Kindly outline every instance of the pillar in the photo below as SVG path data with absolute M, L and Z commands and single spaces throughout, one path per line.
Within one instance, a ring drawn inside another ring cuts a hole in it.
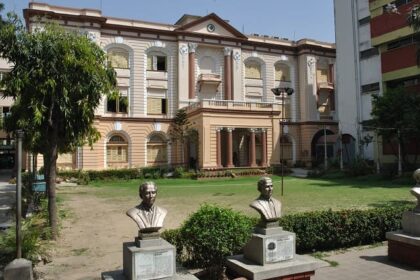
M 261 165 L 262 167 L 266 167 L 267 165 L 267 142 L 266 129 L 262 129 L 261 133 L 262 151 Z
M 195 52 L 197 47 L 197 43 L 190 43 L 188 44 L 189 52 L 189 60 L 188 67 L 189 71 L 188 78 L 188 98 L 190 99 L 194 99 L 195 97 Z
M 227 132 L 227 168 L 231 168 L 234 167 L 233 162 L 233 135 L 232 130 L 233 132 L 234 128 L 226 128 Z
M 249 163 L 250 167 L 255 167 L 257 166 L 256 161 L 256 146 L 255 133 L 255 129 L 250 129 L 250 158 Z
M 221 157 L 222 152 L 221 151 L 221 128 L 216 128 L 216 160 L 217 168 L 222 168 Z
M 233 100 L 232 91 L 232 62 L 231 58 L 232 48 L 226 47 L 224 49 L 224 90 L 225 100 Z

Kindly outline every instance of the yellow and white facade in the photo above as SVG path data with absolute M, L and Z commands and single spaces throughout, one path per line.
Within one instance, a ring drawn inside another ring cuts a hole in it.
M 67 28 L 85 33 L 107 52 L 109 60 L 116 70 L 120 97 L 115 100 L 108 100 L 105 96 L 96 111 L 95 125 L 101 134 L 101 139 L 92 147 L 80 147 L 73 155 L 61 156 L 58 164 L 64 167 L 96 170 L 110 168 L 137 167 L 187 164 L 203 169 L 246 167 L 264 167 L 280 163 L 280 138 L 284 145 L 284 159 L 290 164 L 300 161 L 308 164 L 321 156 L 320 145 L 328 143 L 328 157 L 334 157 L 337 153 L 333 135 L 337 133 L 334 90 L 335 45 L 306 39 L 295 42 L 275 37 L 255 35 L 244 35 L 214 13 L 202 17 L 185 15 L 174 24 L 154 23 L 103 16 L 99 10 L 65 8 L 39 3 L 29 3 L 29 8 L 23 11 L 27 25 L 31 29 L 44 22 L 52 20 Z M 180 143 L 170 138 L 169 130 L 178 108 L 185 108 L 192 127 L 197 133 L 197 143 L 188 138 L 182 149 Z M 295 93 L 284 98 L 274 96 L 271 89 L 278 87 L 292 87 Z M 283 137 L 281 137 L 280 120 L 283 120 Z

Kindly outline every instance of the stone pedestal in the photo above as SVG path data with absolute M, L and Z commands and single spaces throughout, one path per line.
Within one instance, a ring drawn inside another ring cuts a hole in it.
M 3 276 L 5 280 L 13 280 L 17 279 L 24 280 L 33 280 L 32 262 L 28 260 L 21 258 L 20 259 L 16 259 L 14 260 L 5 267 Z
M 388 257 L 393 261 L 400 263 L 409 265 L 420 269 L 420 236 L 415 236 L 408 234 L 403 231 L 398 231 L 394 232 L 390 232 L 386 233 L 386 237 L 388 241 Z
M 280 227 L 268 226 L 270 227 L 257 227 L 249 242 L 244 246 L 244 254 L 235 256 L 229 257 L 226 262 L 228 273 L 233 276 L 240 277 L 240 276 L 255 280 L 266 279 L 276 280 L 287 279 L 294 279 L 309 280 L 312 275 L 314 275 L 316 269 L 329 265 L 325 262 L 321 261 L 309 256 L 295 255 L 295 249 L 296 237 L 294 233 L 285 231 Z
M 280 227 L 275 229 L 265 229 L 270 231 L 270 234 L 262 234 L 254 233 L 249 241 L 244 248 L 244 257 L 249 260 L 261 265 L 283 261 L 293 259 L 295 255 L 295 234 L 291 232 L 283 231 Z
M 411 211 L 407 211 L 403 213 L 402 220 L 402 227 L 404 232 L 411 235 L 416 236 L 420 236 L 420 213 L 415 212 Z
M 271 280 L 290 279 L 309 280 L 311 276 L 315 274 L 315 270 L 328 265 L 327 263 L 306 255 L 297 255 L 291 260 L 268 264 L 263 266 L 246 259 L 243 255 L 235 255 L 237 256 L 228 257 L 226 264 L 228 269 L 228 273 L 238 277 L 240 276 L 248 278 L 246 279 L 257 280 L 269 279 Z
M 160 238 L 156 239 L 142 240 L 136 240 L 136 242 L 129 242 L 123 243 L 123 269 L 125 277 L 129 280 L 146 279 L 173 279 L 176 272 L 176 265 L 175 260 L 176 252 L 175 247 L 166 241 Z

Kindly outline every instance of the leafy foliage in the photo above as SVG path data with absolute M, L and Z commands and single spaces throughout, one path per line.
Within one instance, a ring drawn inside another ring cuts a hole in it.
M 286 230 L 295 232 L 297 237 L 296 244 L 298 253 L 309 252 L 315 250 L 329 250 L 373 243 L 385 240 L 385 233 L 389 231 L 400 229 L 400 224 L 403 212 L 413 208 L 415 205 L 406 205 L 404 206 L 379 208 L 364 210 L 318 211 L 294 214 L 282 217 L 280 221 L 281 226 Z
M 346 210 L 334 211 L 330 210 L 306 212 L 283 216 L 279 221 L 284 230 L 296 233 L 296 247 L 297 253 L 304 253 L 322 250 L 329 250 L 374 243 L 385 240 L 386 232 L 401 229 L 402 212 L 413 209 L 415 204 L 407 204 L 403 205 L 363 210 Z M 187 220 L 180 229 L 167 230 L 162 233 L 162 237 L 172 244 L 177 247 L 177 259 L 187 265 L 210 270 L 216 273 L 212 279 L 218 279 L 223 268 L 223 261 L 226 256 L 240 253 L 249 238 L 253 225 L 257 224 L 258 220 L 227 209 L 211 205 L 204 205 Z
M 29 33 L 16 15 L 9 15 L 7 24 L 3 25 L 0 31 L 0 51 L 1 57 L 10 62 L 13 66 L 10 73 L 3 79 L 0 86 L 4 87 L 4 96 L 13 98 L 14 102 L 11 108 L 11 115 L 5 119 L 5 128 L 8 133 L 20 130 L 25 131 L 24 144 L 25 149 L 44 156 L 45 174 L 48 193 L 49 211 L 49 221 L 55 238 L 57 230 L 57 216 L 55 188 L 57 158 L 59 153 L 73 152 L 77 147 L 86 144 L 91 145 L 99 139 L 100 135 L 93 125 L 96 108 L 99 104 L 103 94 L 112 94 L 115 88 L 116 82 L 115 71 L 106 65 L 106 56 L 102 49 L 95 43 L 89 40 L 86 35 L 67 30 L 52 24 L 45 24 Z
M 372 129 L 377 129 L 378 135 L 382 136 L 384 141 L 391 141 L 395 139 L 400 143 L 403 157 L 403 163 L 407 165 L 407 144 L 414 139 L 420 139 L 420 111 L 417 109 L 420 108 L 420 95 L 403 88 L 398 88 L 394 89 L 388 89 L 382 96 L 376 95 L 372 96 L 372 102 L 373 106 L 371 116 L 372 114 L 372 119 L 368 121 L 364 122 L 365 127 Z M 418 147 L 417 150 L 417 155 L 420 151 L 420 149 L 418 141 L 416 141 Z M 417 158 L 415 158 L 414 163 L 416 162 Z M 397 155 L 397 151 L 395 151 L 396 157 Z
M 224 258 L 227 256 L 240 253 L 245 243 L 250 236 L 253 224 L 253 220 L 240 213 L 233 210 L 205 204 L 196 212 L 191 215 L 183 225 L 180 230 L 181 241 L 176 241 L 182 244 L 183 249 L 179 249 L 179 251 L 185 252 L 184 259 L 189 264 L 206 269 L 214 273 L 219 274 L 223 265 Z

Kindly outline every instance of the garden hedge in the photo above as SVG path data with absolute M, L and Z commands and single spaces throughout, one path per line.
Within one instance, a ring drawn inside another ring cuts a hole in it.
M 297 237 L 296 244 L 296 253 L 301 253 L 342 248 L 379 242 L 385 240 L 385 232 L 401 229 L 401 220 L 403 212 L 414 208 L 414 204 L 359 210 L 354 209 L 334 211 L 330 210 L 300 213 L 283 216 L 279 221 L 284 230 L 295 232 Z M 224 257 L 235 254 L 239 254 L 251 235 L 253 226 L 257 223 L 257 219 L 246 216 L 232 210 L 212 205 L 204 205 L 197 212 L 193 213 L 179 229 L 168 230 L 163 232 L 162 237 L 177 247 L 177 260 L 185 265 L 200 268 L 222 267 Z

